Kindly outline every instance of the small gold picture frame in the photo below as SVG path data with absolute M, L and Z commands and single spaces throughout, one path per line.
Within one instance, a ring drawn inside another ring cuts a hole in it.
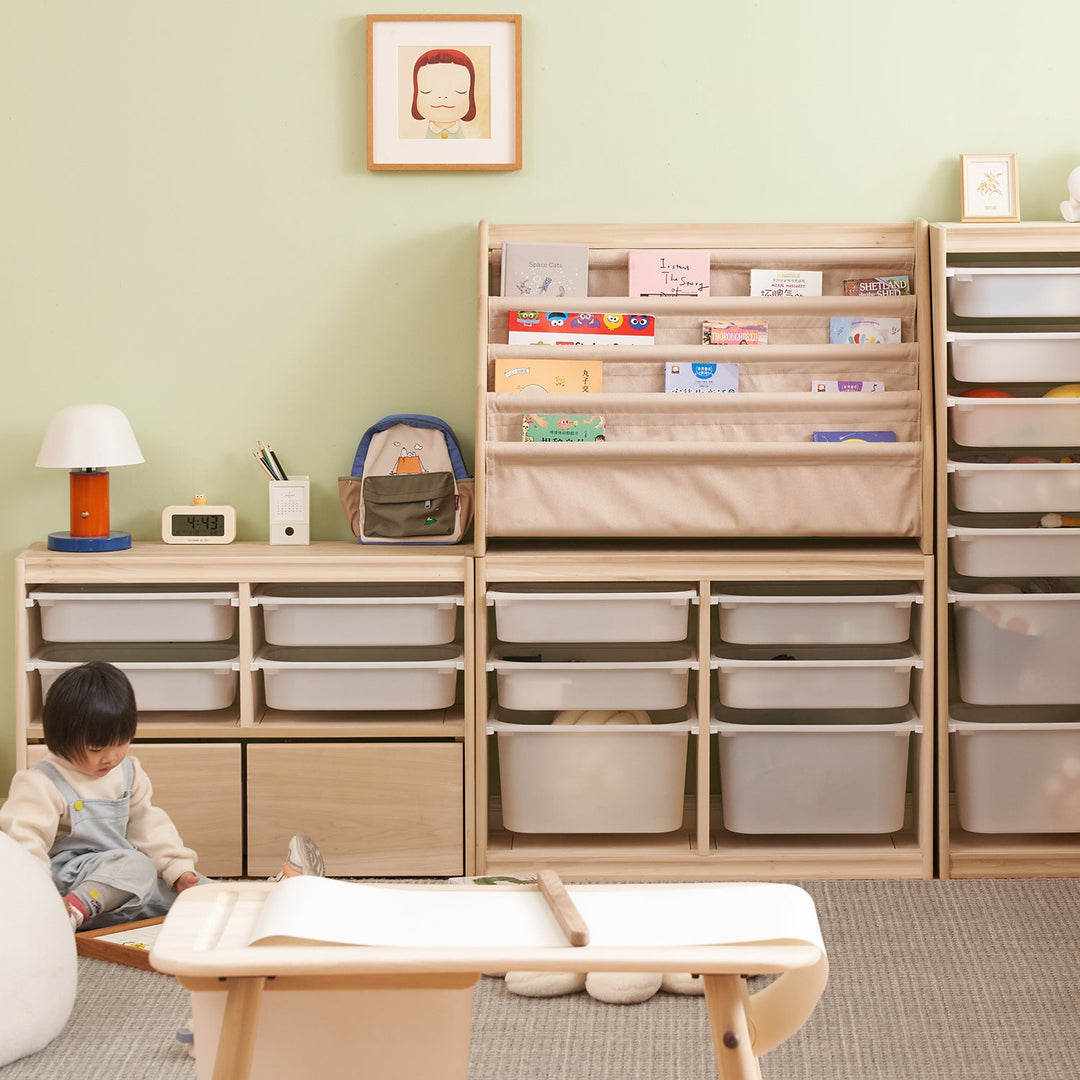
M 1020 222 L 1017 153 L 1005 154 L 960 154 L 961 188 L 961 222 Z

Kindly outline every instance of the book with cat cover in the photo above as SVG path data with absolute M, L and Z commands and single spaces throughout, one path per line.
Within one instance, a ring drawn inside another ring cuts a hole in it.
M 503 244 L 501 270 L 501 295 L 506 296 L 532 296 L 553 298 L 588 296 L 589 246 L 584 244 L 527 242 L 507 242 Z

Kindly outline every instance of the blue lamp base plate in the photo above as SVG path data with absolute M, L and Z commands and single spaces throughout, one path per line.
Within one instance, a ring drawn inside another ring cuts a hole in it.
M 107 536 L 93 537 L 75 537 L 69 532 L 57 532 L 48 534 L 47 545 L 49 550 L 72 552 L 99 552 L 121 550 L 130 548 L 132 544 L 131 533 L 122 531 L 111 531 Z

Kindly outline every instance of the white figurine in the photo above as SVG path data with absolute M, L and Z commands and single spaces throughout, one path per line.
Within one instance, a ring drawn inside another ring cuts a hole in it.
M 1080 165 L 1071 171 L 1067 179 L 1067 186 L 1070 198 L 1060 204 L 1060 211 L 1065 221 L 1072 222 L 1080 222 Z

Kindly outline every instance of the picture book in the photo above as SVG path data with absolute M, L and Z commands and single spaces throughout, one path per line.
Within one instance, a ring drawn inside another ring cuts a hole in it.
M 734 363 L 726 363 L 698 362 L 669 362 L 665 364 L 665 393 L 730 393 L 738 391 L 739 367 Z
M 596 415 L 531 413 L 523 415 L 522 426 L 522 442 L 592 442 L 605 440 L 605 422 L 603 416 Z
M 869 430 L 865 431 L 814 431 L 812 437 L 812 441 L 817 442 L 896 442 L 895 432 L 888 430 Z
M 816 392 L 874 392 L 885 391 L 884 383 L 872 380 L 833 380 L 811 379 L 811 391 Z
M 502 252 L 501 295 L 506 296 L 545 296 L 554 298 L 572 296 L 587 296 L 588 290 L 589 247 L 585 244 L 524 242 L 504 242 Z
M 874 345 L 899 343 L 901 339 L 901 323 L 900 318 L 847 316 L 832 316 L 830 320 L 830 344 Z
M 908 275 L 903 274 L 867 278 L 847 279 L 843 281 L 844 294 L 848 296 L 867 296 L 872 297 L 910 295 L 910 280 Z
M 628 253 L 628 296 L 710 296 L 710 251 L 703 249 L 680 250 L 664 249 L 635 249 Z
M 768 297 L 822 296 L 822 272 L 808 270 L 750 269 L 750 295 Z
M 704 320 L 702 327 L 702 343 L 708 345 L 767 345 L 768 334 L 766 321 L 752 321 Z
M 650 345 L 654 343 L 655 319 L 652 315 L 632 314 L 604 314 L 522 310 L 508 313 L 508 343 L 513 344 L 597 345 L 633 344 Z
M 519 392 L 534 393 L 580 393 L 599 392 L 602 387 L 602 360 L 587 360 L 534 358 L 530 359 L 496 359 L 493 390 L 497 393 Z

